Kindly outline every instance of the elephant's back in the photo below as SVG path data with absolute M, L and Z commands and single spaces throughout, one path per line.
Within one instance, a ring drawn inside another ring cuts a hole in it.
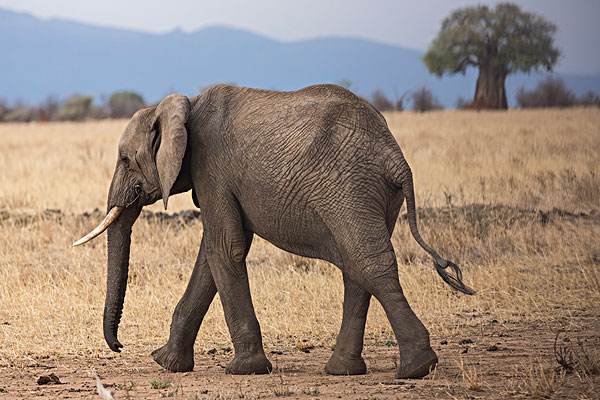
M 385 213 L 393 191 L 386 182 L 381 154 L 378 150 L 391 136 L 383 119 L 371 106 L 344 89 L 329 85 L 321 85 L 294 92 L 260 92 L 247 94 L 231 113 L 227 132 L 235 157 L 232 167 L 239 172 L 233 187 L 245 213 L 252 230 L 282 248 L 302 244 L 305 250 L 296 252 L 310 256 L 323 247 L 331 248 L 332 244 L 324 240 L 327 236 L 329 221 L 342 218 L 351 218 L 351 214 Z
M 237 171 L 235 186 L 244 186 L 251 182 L 257 188 L 270 186 L 283 193 L 297 191 L 301 196 L 288 195 L 286 201 L 301 201 L 309 203 L 332 195 L 335 190 L 338 199 L 346 194 L 356 197 L 364 191 L 376 192 L 378 187 L 385 184 L 384 158 L 388 151 L 399 151 L 398 146 L 388 129 L 385 119 L 367 102 L 343 88 L 335 85 L 317 85 L 291 92 L 280 92 L 222 85 L 215 88 L 208 103 L 212 108 L 208 132 L 203 133 L 210 145 L 212 154 L 218 153 L 224 155 L 221 160 Z

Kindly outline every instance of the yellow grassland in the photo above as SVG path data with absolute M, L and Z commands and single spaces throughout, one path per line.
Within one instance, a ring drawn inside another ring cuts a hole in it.
M 466 282 L 479 291 L 473 298 L 454 293 L 437 277 L 430 261 L 409 234 L 405 220 L 399 219 L 393 240 L 399 262 L 400 280 L 410 303 L 436 339 L 495 320 L 500 323 L 533 322 L 565 328 L 579 324 L 582 317 L 600 318 L 600 110 L 594 109 L 491 112 L 445 111 L 420 114 L 408 112 L 385 115 L 413 170 L 422 234 L 440 253 L 462 265 Z M 101 325 L 105 286 L 106 245 L 104 236 L 81 248 L 70 248 L 71 243 L 99 220 L 77 216 L 82 212 L 105 208 L 106 196 L 116 158 L 116 144 L 126 120 L 73 123 L 0 124 L 0 365 L 21 365 L 41 355 L 81 358 L 92 358 L 109 352 L 103 341 Z M 328 263 L 291 256 L 257 237 L 248 258 L 253 300 L 267 348 L 293 346 L 302 339 L 318 346 L 333 346 L 341 318 L 342 282 L 340 272 Z M 129 283 L 120 335 L 129 354 L 147 354 L 166 340 L 172 311 L 184 289 L 193 265 L 202 233 L 201 221 L 184 226 L 139 219 L 134 228 Z M 229 345 L 229 337 L 219 301 L 214 302 L 204 321 L 196 346 L 197 350 Z M 367 327 L 367 344 L 394 339 L 392 331 L 378 302 L 372 301 Z M 194 208 L 189 193 L 172 198 L 169 211 Z M 43 212 L 48 209 L 58 209 L 62 214 Z M 148 208 L 159 212 L 162 203 Z

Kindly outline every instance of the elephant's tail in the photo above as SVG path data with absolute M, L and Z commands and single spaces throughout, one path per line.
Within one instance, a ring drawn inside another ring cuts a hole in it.
M 386 165 L 386 169 L 388 180 L 401 189 L 406 200 L 408 222 L 412 235 L 416 241 L 425 251 L 431 255 L 437 272 L 446 283 L 454 289 L 468 295 L 472 295 L 476 293 L 475 291 L 464 284 L 462 280 L 462 273 L 460 267 L 451 261 L 441 258 L 433 248 L 422 239 L 417 227 L 417 218 L 414 193 L 412 172 L 402 153 L 398 150 L 393 153 L 388 159 Z M 454 277 L 446 271 L 449 266 L 454 272 Z

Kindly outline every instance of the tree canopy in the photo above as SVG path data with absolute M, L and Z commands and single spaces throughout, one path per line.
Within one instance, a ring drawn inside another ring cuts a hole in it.
M 462 8 L 455 11 L 443 21 L 440 31 L 430 46 L 423 59 L 429 70 L 440 77 L 446 74 L 465 73 L 469 67 L 479 68 L 479 73 L 472 108 L 507 108 L 507 98 L 505 88 L 505 80 L 508 75 L 515 72 L 528 72 L 534 69 L 544 69 L 551 71 L 561 54 L 554 44 L 554 35 L 557 29 L 555 25 L 538 15 L 521 10 L 518 6 L 510 3 L 500 3 L 493 9 L 483 5 Z
M 550 71 L 559 58 L 560 52 L 554 45 L 554 35 L 557 29 L 555 25 L 538 15 L 523 11 L 516 5 L 509 3 L 500 3 L 493 9 L 482 5 L 463 8 L 455 11 L 443 21 L 440 31 L 424 57 L 424 61 L 431 72 L 439 76 L 446 74 L 464 73 L 469 66 L 478 67 L 485 63 L 492 63 L 501 68 L 508 74 L 519 71 L 527 72 L 533 69 L 543 68 Z

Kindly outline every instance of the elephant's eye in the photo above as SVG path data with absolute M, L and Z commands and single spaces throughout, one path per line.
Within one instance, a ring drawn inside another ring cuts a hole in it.
M 119 157 L 121 162 L 125 163 L 127 166 L 129 163 L 129 158 L 125 155 L 120 155 Z

